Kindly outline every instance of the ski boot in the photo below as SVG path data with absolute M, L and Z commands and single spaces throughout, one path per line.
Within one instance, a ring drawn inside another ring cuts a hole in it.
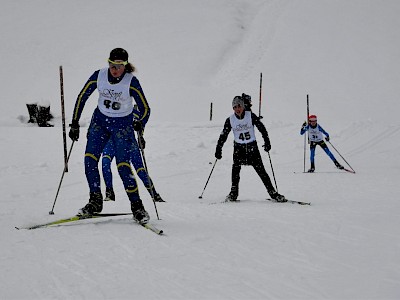
M 334 162 L 335 166 L 339 169 L 344 169 L 344 168 L 339 162 L 335 160 Z
M 113 188 L 108 188 L 107 186 L 106 191 L 104 202 L 105 201 L 115 201 L 115 192 L 114 194 Z
M 235 202 L 239 200 L 237 200 L 238 196 L 238 189 L 234 188 L 232 188 L 230 193 L 226 196 L 225 202 Z
M 310 168 L 307 172 L 309 173 L 313 173 L 315 170 L 315 164 L 313 163 L 311 163 L 311 167 Z
M 271 191 L 273 192 L 269 192 L 270 197 L 277 202 L 282 202 L 280 203 L 287 202 L 287 199 L 282 195 L 275 191 Z
M 149 215 L 143 206 L 142 202 L 140 199 L 134 202 L 131 202 L 131 210 L 133 214 L 133 219 L 137 222 L 141 224 L 145 224 L 149 222 L 150 217 Z
M 78 215 L 85 216 L 90 216 L 94 214 L 99 213 L 102 211 L 103 205 L 103 198 L 101 192 L 92 192 L 94 193 L 90 193 L 90 197 L 89 201 L 83 208 L 79 209 L 78 214 Z
M 165 202 L 157 192 L 155 195 L 154 193 L 154 201 L 157 202 Z

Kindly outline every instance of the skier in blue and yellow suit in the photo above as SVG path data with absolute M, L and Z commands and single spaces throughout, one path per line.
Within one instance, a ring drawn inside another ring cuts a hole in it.
M 85 170 L 90 192 L 89 202 L 78 213 L 82 215 L 92 215 L 102 211 L 103 201 L 100 185 L 100 175 L 98 165 L 101 154 L 107 142 L 111 139 L 115 147 L 116 160 L 119 174 L 123 182 L 126 192 L 131 203 L 131 209 L 135 220 L 142 223 L 148 223 L 149 215 L 145 209 L 139 196 L 138 187 L 130 165 L 133 138 L 135 140 L 134 130 L 142 130 L 146 124 L 150 115 L 150 109 L 138 79 L 132 74 L 136 68 L 128 61 L 128 52 L 120 47 L 111 51 L 108 61 L 110 67 L 95 71 L 86 83 L 76 99 L 69 135 L 72 140 L 77 141 L 79 137 L 79 120 L 86 102 L 92 93 L 97 89 L 99 93 L 97 107 L 94 111 L 87 134 L 87 141 L 84 160 Z M 132 98 L 134 98 L 139 111 L 134 110 Z M 135 114 L 138 120 L 133 120 Z

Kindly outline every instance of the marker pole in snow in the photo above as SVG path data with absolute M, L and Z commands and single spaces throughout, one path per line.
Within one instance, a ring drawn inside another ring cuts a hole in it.
M 305 172 L 306 166 L 305 168 L 306 162 L 306 143 L 308 132 L 306 132 L 304 136 L 304 155 L 303 160 L 304 164 L 303 168 L 303 172 Z M 307 93 L 307 113 L 306 122 L 308 126 L 309 109 L 309 96 Z M 308 138 L 308 142 L 309 144 L 309 140 Z
M 62 120 L 63 138 L 64 152 L 64 156 L 65 172 L 68 172 L 68 168 L 67 151 L 66 131 L 65 116 L 64 96 L 63 77 L 63 70 L 62 66 L 59 67 L 60 81 L 60 90 L 61 102 Z
M 261 115 L 261 110 L 262 94 L 262 73 L 260 73 L 260 81 L 259 96 L 259 118 L 262 119 L 263 117 Z
M 63 172 L 61 177 L 59 185 L 57 191 L 52 208 L 49 214 L 52 215 L 54 214 L 54 209 L 55 205 L 60 189 L 64 176 L 66 172 L 66 170 L 65 165 L 63 171 Z M 72 141 L 72 142 L 69 153 L 67 157 L 67 164 L 71 155 L 73 146 L 75 141 Z
M 203 194 L 207 186 L 209 181 L 214 169 L 218 159 L 216 159 L 213 166 L 209 176 L 206 183 L 202 193 L 201 194 L 201 195 L 197 198 L 202 199 Z

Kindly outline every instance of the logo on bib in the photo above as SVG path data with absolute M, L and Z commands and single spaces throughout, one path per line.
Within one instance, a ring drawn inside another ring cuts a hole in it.
M 120 92 L 116 93 L 114 90 L 110 89 L 105 89 L 101 91 L 100 92 L 101 96 L 102 96 L 111 100 L 116 101 L 120 101 L 121 95 L 122 97 L 122 92 Z
M 238 124 L 234 129 L 233 127 L 233 131 L 237 132 L 238 131 L 247 131 L 251 129 L 251 125 L 250 127 L 249 124 Z

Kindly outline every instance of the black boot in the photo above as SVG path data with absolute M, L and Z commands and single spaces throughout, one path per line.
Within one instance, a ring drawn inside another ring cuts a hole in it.
M 339 162 L 335 160 L 334 162 L 335 166 L 339 169 L 344 169 L 344 168 Z
M 42 106 L 38 106 L 38 110 L 37 121 L 39 127 L 51 127 L 55 126 L 48 123 L 46 122 L 50 120 L 53 118 L 53 117 L 50 112 L 50 106 L 46 107 Z
M 157 202 L 165 202 L 165 199 L 164 201 L 158 193 L 155 193 L 154 196 L 154 201 Z
M 114 194 L 113 188 L 108 188 L 107 186 L 106 191 L 104 202 L 105 201 L 115 201 L 115 192 Z
M 30 119 L 29 119 L 28 123 L 37 123 L 38 111 L 38 109 L 37 104 L 26 104 L 29 114 Z
M 131 203 L 131 210 L 133 214 L 133 219 L 139 223 L 144 224 L 148 223 L 148 222 L 150 218 L 149 214 L 148 214 L 143 205 L 141 200 L 139 198 L 139 200 L 132 202 Z
M 90 198 L 88 203 L 82 208 L 78 211 L 78 215 L 92 215 L 101 212 L 103 207 L 103 198 L 101 193 L 99 192 L 93 192 L 95 193 L 90 193 Z
M 229 202 L 233 202 L 237 201 L 238 195 L 238 189 L 237 187 L 233 187 L 232 186 L 231 191 L 227 196 L 225 200 L 226 202 L 231 201 Z
M 274 190 L 268 192 L 271 198 L 277 202 L 287 202 L 287 199 L 285 197 Z
M 313 163 L 311 163 L 311 167 L 310 168 L 307 172 L 312 173 L 315 171 L 315 164 Z

